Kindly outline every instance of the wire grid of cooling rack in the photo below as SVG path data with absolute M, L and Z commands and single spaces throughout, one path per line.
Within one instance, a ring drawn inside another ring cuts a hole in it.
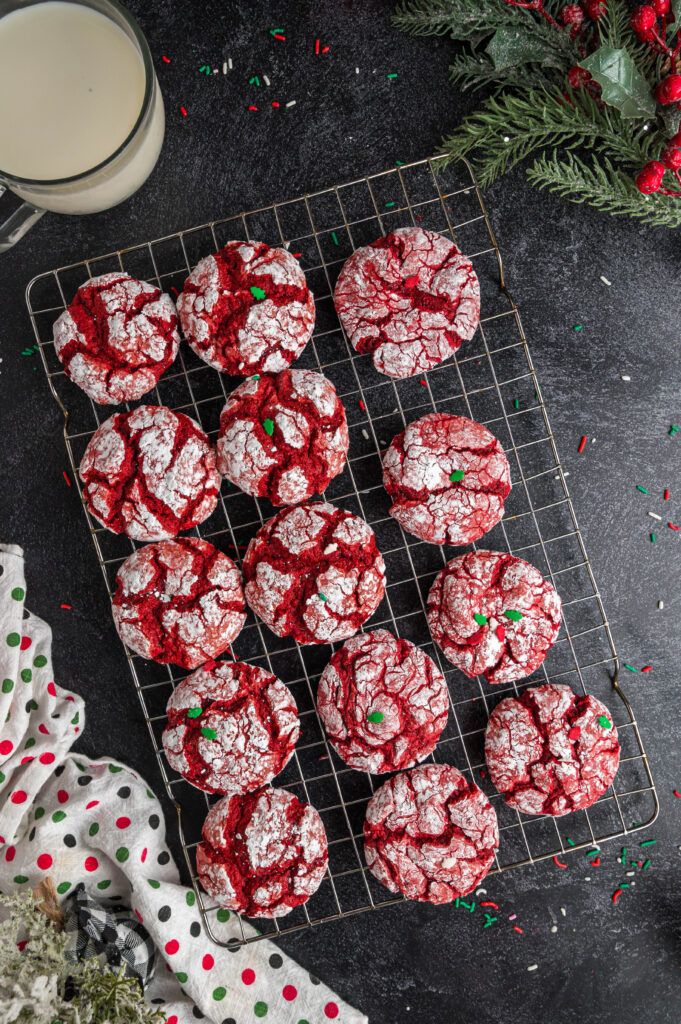
M 445 165 L 436 157 L 181 232 L 39 275 L 27 287 L 27 301 L 49 385 L 65 416 L 64 436 L 75 483 L 82 453 L 95 428 L 114 411 L 94 404 L 65 378 L 52 344 L 52 324 L 85 278 L 120 268 L 173 292 L 200 258 L 233 238 L 253 238 L 284 246 L 299 257 L 317 301 L 316 333 L 297 365 L 320 370 L 332 380 L 346 407 L 351 439 L 348 467 L 328 488 L 324 498 L 362 516 L 373 526 L 386 561 L 388 586 L 383 602 L 365 629 L 382 625 L 422 646 L 441 666 L 450 687 L 450 716 L 434 759 L 455 764 L 486 791 L 498 812 L 501 841 L 493 872 L 526 865 L 575 849 L 588 848 L 652 823 L 658 811 L 656 791 L 632 709 L 618 682 L 618 660 L 609 625 L 577 522 L 517 308 L 506 288 L 499 248 L 480 192 L 467 162 Z M 454 552 L 406 536 L 388 513 L 388 499 L 381 482 L 380 453 L 405 423 L 433 411 L 460 413 L 484 423 L 500 438 L 511 464 L 513 487 L 502 522 L 483 538 L 481 546 L 510 551 L 534 563 L 562 594 L 565 619 L 559 638 L 540 670 L 519 685 L 495 687 L 466 679 L 444 660 L 429 638 L 424 602 L 433 577 Z M 479 330 L 457 357 L 419 377 L 396 382 L 375 372 L 368 356 L 359 357 L 347 343 L 332 306 L 333 285 L 344 261 L 354 249 L 397 227 L 413 223 L 450 235 L 471 258 L 481 283 L 482 314 Z M 301 712 L 301 738 L 293 758 L 276 782 L 317 806 L 329 834 L 329 873 L 311 901 L 279 921 L 259 921 L 259 933 L 239 921 L 240 935 L 223 944 L 238 946 L 403 901 L 379 885 L 364 867 L 361 828 L 367 802 L 380 780 L 345 767 L 327 743 L 315 711 L 315 684 L 330 655 L 329 646 L 305 647 L 275 636 L 251 615 L 233 647 L 235 657 L 268 667 L 291 687 Z M 482 739 L 489 712 L 499 698 L 541 681 L 557 681 L 605 700 L 619 729 L 623 757 L 615 785 L 591 808 L 563 819 L 522 817 L 503 803 L 487 781 Z M 160 745 L 167 698 L 184 674 L 126 653 L 168 794 L 177 808 L 180 838 L 207 933 L 219 943 L 212 926 L 218 909 L 197 886 L 193 853 L 210 799 L 170 772 Z M 216 373 L 183 345 L 177 362 L 145 399 L 189 413 L 214 439 L 224 399 L 236 382 Z M 275 510 L 266 502 L 252 499 L 225 482 L 216 512 L 196 532 L 238 560 L 255 531 Z M 109 593 L 118 567 L 136 545 L 105 530 L 85 512 Z

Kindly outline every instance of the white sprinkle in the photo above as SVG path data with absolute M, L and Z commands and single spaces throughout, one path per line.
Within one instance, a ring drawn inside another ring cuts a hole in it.
M 365 430 L 367 429 L 362 429 L 362 435 L 367 441 L 369 438 L 369 433 Z
M 355 67 L 355 73 L 358 74 L 360 73 L 360 69 L 359 67 Z
M 231 70 L 232 70 L 233 66 L 233 62 L 231 57 L 229 58 L 228 59 L 228 69 Z
M 626 877 L 631 877 L 635 876 L 635 871 L 632 870 L 625 873 Z
M 664 602 L 661 600 L 659 600 L 657 604 L 657 608 L 660 610 L 663 610 L 664 608 Z
M 228 68 L 227 62 L 223 62 L 222 68 L 222 72 L 224 76 L 227 72 Z
M 596 437 L 592 437 L 590 443 L 592 444 L 596 443 Z
M 270 86 L 270 82 L 269 78 L 265 75 L 263 75 L 263 81 L 265 84 L 265 85 L 269 87 Z
M 528 966 L 527 970 L 528 972 L 532 972 L 538 969 L 538 964 L 534 964 L 529 966 Z
M 622 374 L 624 375 L 621 375 L 621 380 L 625 382 L 630 382 L 631 380 L 631 376 Z
M 297 101 L 295 100 L 291 100 L 285 104 L 286 108 L 289 108 L 295 105 L 296 105 Z
M 566 909 L 563 907 L 560 908 L 561 915 L 565 917 L 566 915 Z
M 553 925 L 550 930 L 552 934 L 553 933 L 555 933 L 559 930 L 558 929 L 557 925 Z
M 591 877 L 589 876 L 585 876 L 584 880 L 588 882 L 591 881 Z
M 476 889 L 475 895 L 478 896 L 485 895 L 487 894 L 487 890 L 481 887 L 477 891 Z
M 218 68 L 214 68 L 213 70 L 213 74 L 215 75 L 219 73 L 219 69 Z
M 601 274 L 600 279 L 606 286 L 611 286 L 612 282 L 607 278 Z
M 651 511 L 650 510 L 647 514 L 652 518 L 658 521 L 659 521 L 663 520 L 661 516 Z

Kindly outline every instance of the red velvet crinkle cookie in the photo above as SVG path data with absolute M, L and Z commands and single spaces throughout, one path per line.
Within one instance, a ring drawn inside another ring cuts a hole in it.
M 525 814 L 544 814 L 559 816 L 591 806 L 612 784 L 619 766 L 620 752 L 617 729 L 607 708 L 593 696 L 577 696 L 569 686 L 547 684 L 527 689 L 519 695 L 503 699 L 493 710 L 487 726 L 485 741 L 485 755 L 491 780 L 507 804 Z
M 167 724 L 163 733 L 163 747 L 171 767 L 199 789 L 214 793 L 243 793 L 255 790 L 269 782 L 282 771 L 292 755 L 300 731 L 296 703 L 289 689 L 277 677 L 261 668 L 238 662 L 207 663 L 183 681 L 174 690 L 167 704 Z
M 266 497 L 275 505 L 296 504 L 324 491 L 330 481 L 341 472 L 345 463 L 349 442 L 345 411 L 332 383 L 317 372 L 293 369 L 274 375 L 256 375 L 238 386 L 230 395 L 221 415 L 217 451 L 217 466 L 222 475 L 247 493 L 257 497 Z
M 286 368 L 300 356 L 312 333 L 315 319 L 314 300 L 299 262 L 284 249 L 272 248 L 261 242 L 230 241 L 217 252 L 201 260 L 186 281 L 176 304 L 184 335 L 198 356 L 219 371 L 236 376 L 245 376 L 260 372 L 277 372 Z
M 404 378 L 428 370 L 451 356 L 474 334 L 479 322 L 480 297 L 478 280 L 470 262 L 449 239 L 440 234 L 417 227 L 405 227 L 397 230 L 354 252 L 342 268 L 334 293 L 334 301 L 339 317 L 353 347 L 360 353 L 371 353 L 375 369 L 391 377 Z
M 200 882 L 207 893 L 221 905 L 249 917 L 280 918 L 308 900 L 317 890 L 327 869 L 328 853 L 326 833 L 318 811 L 286 790 L 266 787 L 248 795 L 228 795 L 212 807 L 203 825 L 203 840 L 197 847 L 196 864 Z
M 510 554 L 482 550 L 453 558 L 436 577 L 428 596 L 428 622 L 433 638 L 450 662 L 471 678 L 481 675 L 491 684 L 507 683 L 528 676 L 540 666 L 558 636 L 561 622 L 561 601 L 559 595 L 534 566 Z
M 95 401 L 102 404 L 114 404 L 137 400 L 155 386 L 161 376 L 176 358 L 180 342 L 176 309 L 170 297 L 155 286 L 133 278 L 125 272 L 115 272 L 92 278 L 78 288 L 73 300 L 55 323 L 53 333 L 55 350 L 67 376 Z
M 343 640 L 354 634 L 378 607 L 385 591 L 385 565 L 377 547 L 374 532 L 363 519 L 327 503 L 308 503 L 279 513 L 262 527 L 250 543 L 243 562 L 246 598 L 249 605 L 276 635 L 293 637 L 300 644 L 321 644 Z
M 345 763 L 354 769 L 382 773 L 410 767 L 421 761 L 432 752 L 447 721 L 448 693 L 444 677 L 432 659 L 423 651 L 408 641 L 382 629 L 353 636 L 335 652 L 320 679 L 317 697 L 318 712 L 331 743 Z
M 443 413 L 432 413 L 410 424 L 394 438 L 383 457 L 383 483 L 393 502 L 390 513 L 406 531 L 430 543 L 460 545 L 472 543 L 489 531 L 502 518 L 505 500 L 511 488 L 509 463 L 498 440 L 484 426 L 467 418 Z
M 161 663 L 172 663 L 191 670 L 223 653 L 240 632 L 246 619 L 245 603 L 240 574 L 232 560 L 206 541 L 192 536 L 146 545 L 133 552 L 118 569 L 112 607 L 115 625 L 123 642 L 142 657 Z
M 97 520 L 114 533 L 124 533 L 135 540 L 148 541 L 168 538 L 203 522 L 216 508 L 220 483 L 213 448 L 197 423 L 187 416 L 162 406 L 145 405 L 128 412 L 116 413 L 100 425 L 89 441 L 79 469 L 85 501 L 89 511 Z
M 364 827 L 364 846 L 367 865 L 378 880 L 392 892 L 401 892 L 409 899 L 436 904 L 448 903 L 471 892 L 488 873 L 499 845 L 499 836 L 496 814 L 486 796 L 455 767 L 441 764 L 427 764 L 392 777 L 377 790 L 369 802 Z

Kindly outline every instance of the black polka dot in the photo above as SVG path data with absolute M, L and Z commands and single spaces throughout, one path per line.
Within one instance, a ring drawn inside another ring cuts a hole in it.
M 160 817 L 156 814 L 151 814 L 148 820 L 149 826 L 153 829 L 158 829 L 160 822 Z
M 77 781 L 78 785 L 84 787 L 90 784 L 93 778 L 89 775 L 81 775 Z
M 309 974 L 309 979 L 312 984 L 316 986 L 320 984 L 320 980 L 315 976 L 313 974 Z
M 236 1020 L 233 1018 L 226 1018 L 220 1023 L 223 1024 L 237 1024 Z
M 123 786 L 118 789 L 117 793 L 118 797 L 122 799 L 126 799 L 130 796 L 131 790 L 129 786 Z
M 170 854 L 166 851 L 162 851 L 157 858 L 157 863 L 162 866 L 167 864 L 170 860 Z
M 151 1003 L 155 1005 L 160 1005 L 165 1003 L 165 999 L 164 999 L 160 997 L 155 997 L 150 1000 Z
M 70 848 L 74 848 L 77 844 L 76 837 L 72 834 L 68 833 L 63 836 L 63 841 L 66 846 Z
M 201 925 L 197 922 L 193 922 L 190 926 L 190 935 L 195 938 L 201 934 Z
M 272 968 L 277 969 L 281 967 L 283 963 L 283 959 L 280 955 L 275 953 L 269 957 L 269 963 Z
M 34 840 L 36 830 L 34 826 L 30 831 L 28 837 L 30 843 Z
M 200 1010 L 198 1007 L 194 1007 L 192 1012 L 194 1017 L 199 1020 L 204 1018 L 204 1014 Z
M 60 765 L 53 773 L 55 777 L 59 777 L 63 773 L 65 769 L 65 765 Z
M 165 905 L 159 909 L 158 914 L 158 918 L 161 922 L 165 922 L 169 920 L 172 912 L 170 906 Z

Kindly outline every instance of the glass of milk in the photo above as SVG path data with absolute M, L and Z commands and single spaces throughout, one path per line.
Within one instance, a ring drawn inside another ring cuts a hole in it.
M 12 247 L 46 210 L 69 214 L 85 214 L 107 209 L 126 199 L 142 185 L 156 164 L 163 142 L 165 122 L 163 101 L 145 38 L 131 15 L 114 0 L 0 0 L 0 196 L 7 187 L 26 201 L 0 227 L 0 252 Z

